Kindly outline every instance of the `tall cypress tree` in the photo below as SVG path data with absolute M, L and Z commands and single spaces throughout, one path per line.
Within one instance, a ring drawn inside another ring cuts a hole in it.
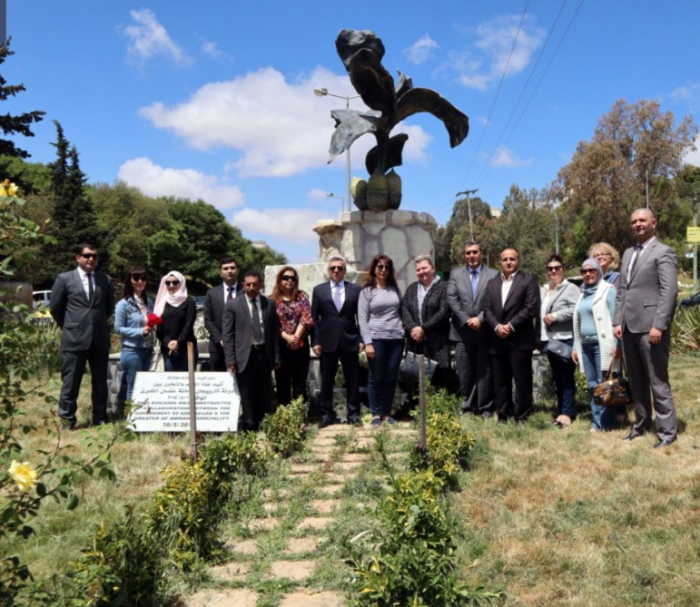
M 41 121 L 45 112 L 41 111 L 31 111 L 15 116 L 8 114 L 0 115 L 0 128 L 5 136 L 15 134 L 19 134 L 28 137 L 33 137 L 34 133 L 31 130 L 30 125 Z M 23 158 L 31 156 L 28 152 L 16 146 L 12 141 L 5 139 L 0 139 L 0 155 L 4 155 Z M 0 74 L 0 101 L 4 101 L 26 90 L 23 84 L 15 85 L 8 85 L 6 80 Z M 7 57 L 15 53 L 9 49 L 10 40 L 4 48 L 0 49 L 0 65 L 4 62 Z

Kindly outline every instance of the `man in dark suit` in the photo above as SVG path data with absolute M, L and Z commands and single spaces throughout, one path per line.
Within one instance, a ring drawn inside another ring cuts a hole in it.
M 222 334 L 224 309 L 227 302 L 242 294 L 243 290 L 237 282 L 239 270 L 236 260 L 230 256 L 220 261 L 220 271 L 223 281 L 221 285 L 212 288 L 207 291 L 203 308 L 204 324 L 209 334 L 210 370 L 219 372 L 227 370 L 223 345 L 223 338 Z
M 633 440 L 651 430 L 652 418 L 651 404 L 653 396 L 653 406 L 656 413 L 655 428 L 658 440 L 654 448 L 663 448 L 673 443 L 677 438 L 678 429 L 675 406 L 668 377 L 670 330 L 675 310 L 678 288 L 676 255 L 673 249 L 659 242 L 656 237 L 657 219 L 650 209 L 638 209 L 631 214 L 631 227 L 637 241 L 636 246 L 626 250 L 623 256 L 620 280 L 613 323 L 615 336 L 622 340 L 624 357 L 629 377 L 631 390 L 635 405 L 635 424 L 625 440 Z
M 533 399 L 532 356 L 535 344 L 535 320 L 540 310 L 539 287 L 535 276 L 519 272 L 520 259 L 516 248 L 506 248 L 501 252 L 500 259 L 502 274 L 489 281 L 483 304 L 484 322 L 492 334 L 490 350 L 495 392 L 495 404 L 500 422 L 504 423 L 511 414 L 518 425 L 523 425 L 531 412 Z M 513 379 L 515 383 L 515 399 L 512 394 Z
M 485 353 L 490 349 L 491 331 L 483 329 L 483 302 L 488 282 L 499 275 L 495 270 L 483 266 L 482 261 L 483 254 L 479 244 L 472 242 L 465 244 L 464 253 L 466 266 L 453 270 L 450 274 L 447 290 L 447 301 L 452 313 L 450 332 L 450 339 L 455 345 L 455 358 L 460 387 L 460 392 L 463 399 L 462 407 L 463 413 L 472 413 L 486 419 L 493 415 L 494 407 L 493 384 L 489 358 Z
M 222 331 L 226 364 L 230 372 L 235 374 L 240 394 L 243 414 L 241 430 L 257 431 L 265 414 L 274 412 L 272 401 L 272 370 L 279 367 L 280 357 L 277 316 L 274 305 L 261 293 L 262 281 L 259 273 L 251 271 L 245 274 L 243 285 L 245 295 L 228 301 L 224 311 Z
M 358 354 L 363 350 L 357 320 L 358 299 L 361 290 L 360 286 L 344 280 L 346 269 L 345 259 L 333 256 L 328 263 L 329 281 L 316 286 L 313 290 L 312 299 L 312 314 L 314 323 L 313 338 L 313 351 L 320 359 L 321 385 L 320 407 L 321 411 L 321 428 L 337 422 L 333 406 L 333 391 L 338 364 L 341 362 L 346 383 L 347 401 L 347 422 L 361 426 L 358 378 L 359 363 Z
M 107 380 L 110 343 L 110 329 L 108 320 L 114 311 L 114 294 L 109 278 L 103 273 L 96 270 L 98 263 L 98 253 L 95 246 L 81 243 L 76 250 L 77 269 L 58 275 L 52 289 L 50 301 L 51 316 L 62 330 L 61 344 L 62 356 L 62 386 L 59 399 L 59 417 L 64 428 L 73 429 L 76 425 L 77 400 L 87 362 L 90 366 L 92 385 L 92 424 L 99 425 L 106 423 L 108 392 Z

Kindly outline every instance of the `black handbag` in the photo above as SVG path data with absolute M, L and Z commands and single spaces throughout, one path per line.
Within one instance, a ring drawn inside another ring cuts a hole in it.
M 593 391 L 593 398 L 596 404 L 608 407 L 613 407 L 626 405 L 634 402 L 631 393 L 629 382 L 624 375 L 624 361 L 622 364 L 619 372 L 614 371 L 615 361 L 613 358 L 607 377 L 600 384 L 596 385 Z
M 548 340 L 543 348 L 542 352 L 548 354 L 555 356 L 565 362 L 572 360 L 573 347 L 563 342 L 553 339 Z
M 419 363 L 418 354 L 406 351 L 399 368 L 399 379 L 408 382 L 415 383 L 419 383 Z M 426 381 L 430 381 L 437 367 L 437 362 L 430 359 L 424 355 L 424 365 Z

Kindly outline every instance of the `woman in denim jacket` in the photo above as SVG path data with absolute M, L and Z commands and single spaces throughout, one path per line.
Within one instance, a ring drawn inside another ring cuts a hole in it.
M 146 296 L 147 275 L 144 268 L 136 266 L 130 269 L 125 278 L 124 285 L 123 298 L 117 303 L 115 311 L 115 332 L 121 336 L 122 349 L 121 354 L 121 362 L 126 378 L 127 386 L 126 399 L 131 401 L 136 372 L 141 371 L 146 371 L 150 369 L 153 352 L 152 334 L 153 328 L 147 325 L 147 315 L 153 312 L 153 301 Z

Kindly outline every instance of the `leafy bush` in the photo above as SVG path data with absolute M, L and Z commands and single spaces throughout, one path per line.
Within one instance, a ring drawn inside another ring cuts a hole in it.
M 674 353 L 693 352 L 700 350 L 700 306 L 689 308 L 679 308 L 675 316 L 671 329 L 671 348 Z
M 287 405 L 278 407 L 276 412 L 265 417 L 262 423 L 262 429 L 270 446 L 273 451 L 283 457 L 287 457 L 302 448 L 306 436 L 305 413 L 305 404 L 302 396 Z
M 256 434 L 251 433 L 243 434 L 227 434 L 221 439 L 217 439 L 203 445 L 200 452 L 204 469 L 217 479 L 219 483 L 223 483 L 237 475 L 244 474 L 258 477 L 262 477 L 266 475 L 270 457 L 268 452 L 261 444 Z

